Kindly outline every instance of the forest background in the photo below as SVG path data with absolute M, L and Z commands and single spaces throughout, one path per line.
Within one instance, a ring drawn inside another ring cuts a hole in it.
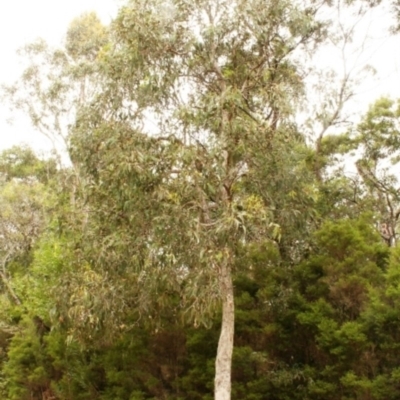
M 400 189 L 397 177 L 400 152 L 400 104 L 396 99 L 378 98 L 356 122 L 346 108 L 367 68 L 359 68 L 347 54 L 362 17 L 381 4 L 373 2 L 255 1 L 129 1 L 122 4 L 115 19 L 106 27 L 94 13 L 82 14 L 69 24 L 63 44 L 56 48 L 41 40 L 29 44 L 21 51 L 26 67 L 19 80 L 2 88 L 3 102 L 28 116 L 33 127 L 55 144 L 52 157 L 41 157 L 28 147 L 11 147 L 0 154 L 1 185 L 0 190 L 0 340 L 1 352 L 0 395 L 9 400 L 41 399 L 214 399 L 399 399 L 400 274 L 398 236 Z M 338 74 L 315 62 L 327 47 L 338 49 L 343 67 Z M 392 34 L 396 34 L 397 3 L 393 4 Z

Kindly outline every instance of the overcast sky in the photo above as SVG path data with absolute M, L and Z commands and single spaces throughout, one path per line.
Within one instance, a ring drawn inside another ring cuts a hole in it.
M 8 1 L 2 0 L 0 4 L 0 47 L 1 51 L 0 76 L 0 83 L 9 82 L 15 79 L 19 70 L 16 50 L 26 43 L 40 37 L 55 45 L 61 42 L 70 21 L 75 17 L 86 11 L 95 11 L 105 23 L 109 22 L 118 9 L 118 0 L 16 0 Z M 350 105 L 352 111 L 359 114 L 365 111 L 366 107 L 378 97 L 384 95 L 395 97 L 400 97 L 400 36 L 393 36 L 389 34 L 388 29 L 391 23 L 389 10 L 380 9 L 373 12 L 359 23 L 356 41 L 348 51 L 349 68 L 356 64 L 355 73 L 367 63 L 377 69 L 377 74 L 368 78 L 363 78 L 357 91 L 358 95 Z M 26 143 L 37 149 L 49 149 L 49 143 L 38 133 L 31 129 L 26 118 L 18 117 L 11 126 L 5 122 L 9 114 L 5 106 L 0 103 L 0 149 L 22 142 Z M 329 51 L 322 56 L 322 63 L 328 65 L 338 65 L 339 74 L 342 67 L 342 62 L 339 55 Z

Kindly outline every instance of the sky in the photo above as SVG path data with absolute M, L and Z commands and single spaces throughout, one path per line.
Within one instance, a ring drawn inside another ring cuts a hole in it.
M 395 36 L 390 34 L 388 30 L 392 23 L 389 9 L 382 7 L 369 13 L 362 21 L 358 22 L 356 38 L 345 50 L 346 65 L 343 64 L 343 59 L 340 49 L 329 48 L 321 52 L 317 61 L 322 68 L 336 67 L 340 78 L 344 68 L 352 69 L 354 78 L 359 78 L 356 95 L 347 107 L 347 112 L 356 117 L 365 112 L 369 104 L 382 95 L 400 97 L 400 35 Z M 56 45 L 61 43 L 69 22 L 75 17 L 87 11 L 96 11 L 104 23 L 108 23 L 116 13 L 118 9 L 119 0 L 19 0 L 7 1 L 3 0 L 0 4 L 0 46 L 2 58 L 0 65 L 0 83 L 9 83 L 16 79 L 21 71 L 20 61 L 15 51 L 25 44 L 41 37 L 51 44 Z M 11 126 L 7 121 L 11 115 L 6 104 L 0 104 L 0 150 L 16 144 L 25 143 L 31 146 L 36 150 L 49 150 L 51 146 L 50 142 L 39 133 L 33 130 L 27 118 L 21 115 L 14 117 Z M 360 72 L 366 64 L 375 68 L 376 74 L 365 75 Z

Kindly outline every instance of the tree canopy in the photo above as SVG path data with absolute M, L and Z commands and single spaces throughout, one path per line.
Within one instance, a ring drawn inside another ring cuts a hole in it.
M 26 46 L 24 53 L 31 61 L 21 80 L 3 89 L 11 105 L 28 113 L 34 126 L 56 141 L 61 140 L 70 161 L 65 165 L 59 156 L 45 160 L 26 147 L 8 149 L 0 154 L 0 303 L 0 393 L 6 399 L 109 400 L 175 399 L 277 399 L 398 399 L 398 257 L 397 234 L 400 211 L 396 168 L 399 160 L 398 101 L 379 98 L 359 121 L 338 132 L 332 131 L 351 92 L 347 75 L 337 89 L 330 104 L 324 103 L 309 117 L 316 120 L 307 129 L 299 120 L 309 98 L 307 76 L 317 49 L 336 34 L 336 21 L 325 16 L 337 6 L 346 12 L 363 11 L 364 3 L 239 0 L 125 1 L 111 25 L 105 27 L 94 13 L 87 13 L 70 22 L 63 46 L 54 50 L 41 41 Z M 343 173 L 342 160 L 355 160 L 354 175 Z

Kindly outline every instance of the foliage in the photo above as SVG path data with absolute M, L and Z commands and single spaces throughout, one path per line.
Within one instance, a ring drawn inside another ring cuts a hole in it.
M 0 396 L 10 399 L 104 400 L 211 399 L 213 388 L 217 399 L 280 400 L 398 399 L 399 367 L 400 252 L 395 239 L 398 220 L 398 182 L 392 167 L 399 163 L 398 103 L 380 98 L 349 132 L 331 136 L 324 133 L 311 145 L 295 122 L 307 89 L 304 82 L 305 56 L 324 41 L 330 29 L 319 13 L 322 4 L 284 1 L 173 1 L 165 3 L 152 1 L 127 1 L 110 27 L 104 27 L 93 12 L 71 21 L 63 48 L 54 50 L 39 42 L 26 47 L 32 63 L 19 83 L 6 89 L 15 107 L 28 111 L 34 125 L 53 138 L 61 137 L 69 151 L 71 166 L 40 158 L 29 148 L 12 148 L 0 154 L 0 371 Z M 342 175 L 340 159 L 357 155 L 357 178 Z M 382 234 L 383 223 L 389 228 L 390 238 Z M 229 384 L 221 385 L 221 376 L 229 377 Z

